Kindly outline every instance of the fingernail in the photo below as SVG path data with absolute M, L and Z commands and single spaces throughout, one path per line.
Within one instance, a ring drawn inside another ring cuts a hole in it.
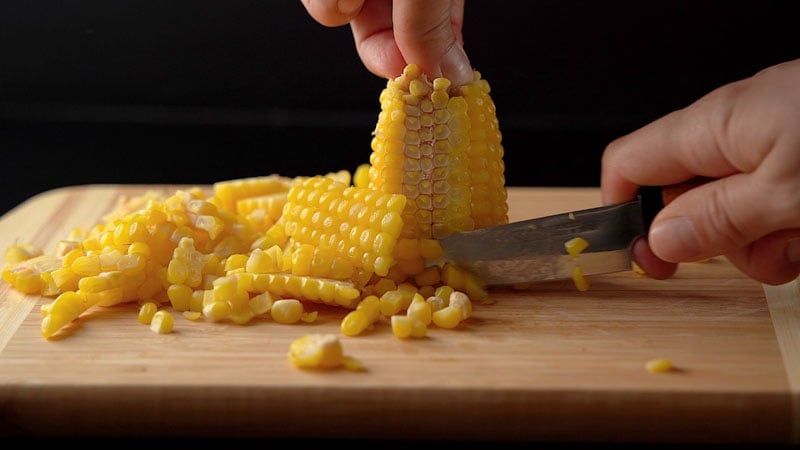
M 337 8 L 340 13 L 346 16 L 352 15 L 354 13 L 362 6 L 363 0 L 339 0 L 337 3 Z
M 660 258 L 672 262 L 681 262 L 690 261 L 699 257 L 701 249 L 693 223 L 688 218 L 682 217 L 678 217 L 657 223 L 650 231 L 649 238 L 649 242 L 653 252 Z
M 787 259 L 790 263 L 795 264 L 800 263 L 800 238 L 794 238 L 789 240 L 785 249 L 785 254 Z
M 441 67 L 442 75 L 450 80 L 453 86 L 460 86 L 468 84 L 473 81 L 473 70 L 466 54 L 462 46 L 457 42 L 442 56 Z

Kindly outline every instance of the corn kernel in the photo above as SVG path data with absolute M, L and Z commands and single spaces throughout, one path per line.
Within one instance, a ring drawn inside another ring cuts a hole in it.
M 576 237 L 571 239 L 565 243 L 565 247 L 567 251 L 573 258 L 577 258 L 579 254 L 587 248 L 589 244 L 584 238 L 580 237 Z
M 662 373 L 669 372 L 673 370 L 673 366 L 671 360 L 664 358 L 658 358 L 650 360 L 646 363 L 646 368 L 649 372 L 654 373 Z
M 463 310 L 461 308 L 453 306 L 447 306 L 437 311 L 433 312 L 432 317 L 432 322 L 437 326 L 443 328 L 454 328 L 458 326 L 462 319 Z
M 155 312 L 150 323 L 150 329 L 154 332 L 161 334 L 168 334 L 172 332 L 174 324 L 174 319 L 172 315 L 168 312 L 164 310 L 159 311 Z
M 283 324 L 293 324 L 299 321 L 303 313 L 303 305 L 298 299 L 279 299 L 274 302 L 270 310 L 270 313 L 274 321 Z
M 343 349 L 340 341 L 336 335 L 328 334 L 309 334 L 296 339 L 291 342 L 288 354 L 289 359 L 292 364 L 303 369 L 334 369 L 342 366 L 344 358 Z
M 141 323 L 149 325 L 152 320 L 154 315 L 158 309 L 158 306 L 153 302 L 146 302 L 140 307 L 137 320 Z

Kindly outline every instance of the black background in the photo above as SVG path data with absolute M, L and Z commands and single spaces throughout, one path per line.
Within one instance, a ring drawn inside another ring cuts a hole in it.
M 42 1 L 3 0 L 0 4 L 0 147 L 3 161 L 0 176 L 0 214 L 39 192 L 62 186 L 95 183 L 175 183 L 204 184 L 227 179 L 276 173 L 291 176 L 350 170 L 369 159 L 371 132 L 379 112 L 378 94 L 386 82 L 368 72 L 357 57 L 349 27 L 325 28 L 312 20 L 298 0 Z M 607 143 L 675 109 L 682 108 L 719 85 L 747 77 L 768 66 L 800 57 L 797 1 L 665 1 L 639 2 L 467 0 L 464 26 L 465 46 L 473 64 L 490 83 L 504 139 L 507 184 L 535 186 L 598 186 L 600 156 Z

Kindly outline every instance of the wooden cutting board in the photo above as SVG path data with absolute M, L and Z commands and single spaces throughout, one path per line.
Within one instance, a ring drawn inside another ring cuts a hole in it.
M 337 332 L 344 310 L 313 305 L 321 314 L 315 324 L 281 325 L 264 319 L 250 324 L 192 322 L 176 314 L 175 333 L 159 336 L 137 321 L 134 304 L 92 310 L 76 321 L 64 338 L 48 341 L 41 337 L 39 307 L 50 299 L 23 295 L 0 282 L 0 434 L 12 436 L 80 435 L 85 436 L 207 436 L 454 439 L 563 441 L 795 443 L 800 435 L 800 290 L 797 282 L 768 288 L 744 277 L 724 259 L 683 265 L 672 280 L 656 281 L 631 272 L 592 277 L 589 291 L 578 292 L 571 281 L 545 283 L 527 290 L 492 290 L 493 305 L 476 305 L 473 317 L 454 330 L 430 328 L 426 339 L 400 340 L 384 325 L 361 337 L 342 337 L 345 353 L 362 361 L 366 371 L 307 372 L 293 367 L 286 357 L 290 341 L 306 333 Z M 158 186 L 90 185 L 64 188 L 37 195 L 0 218 L 0 249 L 17 241 L 34 243 L 49 251 L 76 226 L 90 226 L 113 208 L 120 194 L 136 195 Z M 598 188 L 513 188 L 508 188 L 511 221 L 600 205 Z M 670 358 L 678 370 L 668 373 L 649 373 L 645 362 L 656 357 Z

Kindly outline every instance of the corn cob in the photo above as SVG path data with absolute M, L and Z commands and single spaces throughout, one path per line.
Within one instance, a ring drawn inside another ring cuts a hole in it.
M 501 137 L 488 83 L 476 71 L 473 83 L 460 87 L 460 93 L 450 89 L 450 81 L 440 77 L 430 83 L 414 64 L 407 66 L 401 76 L 389 80 L 380 97 L 381 108 L 371 145 L 369 187 L 381 192 L 404 195 L 408 200 L 403 215 L 404 226 L 400 237 L 415 239 L 440 238 L 454 233 L 505 223 L 508 219 Z

